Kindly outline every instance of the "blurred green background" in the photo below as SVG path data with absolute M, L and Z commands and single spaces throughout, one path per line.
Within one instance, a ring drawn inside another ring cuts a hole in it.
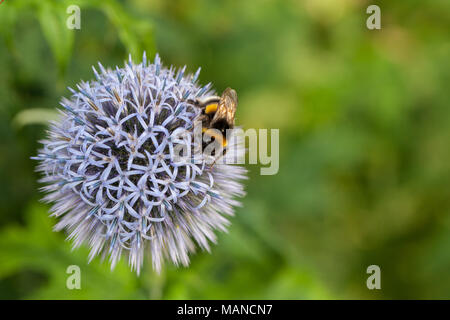
M 69 1 L 4 0 L 0 9 L 0 299 L 178 299 L 331 299 L 450 298 L 450 35 L 450 1 L 281 0 L 225 1 L 189 0 Z M 280 170 L 276 176 L 260 176 L 258 165 L 248 166 L 250 173 L 244 207 L 237 210 L 228 234 L 221 234 L 211 254 L 201 252 L 193 256 L 191 267 L 177 269 L 168 263 L 161 275 L 154 274 L 148 262 L 140 278 L 131 272 L 124 261 L 111 273 L 108 263 L 97 260 L 87 265 L 87 247 L 72 251 L 63 234 L 50 231 L 55 220 L 48 217 L 48 207 L 40 203 L 34 157 L 46 127 L 38 122 L 49 117 L 62 96 L 69 96 L 68 86 L 93 78 L 91 67 L 99 61 L 106 66 L 121 66 L 130 52 L 137 62 L 144 49 L 151 60 L 158 51 L 166 65 L 187 66 L 192 73 L 201 65 L 200 83 L 213 82 L 218 92 L 230 85 L 238 91 L 240 101 L 236 123 L 246 128 L 280 128 Z M 81 290 L 66 290 L 66 267 L 73 264 L 80 265 L 82 274 Z M 81 30 L 66 29 L 66 8 L 73 4 L 81 6 Z M 368 30 L 366 9 L 372 3 L 381 7 L 382 30 Z M 381 290 L 368 290 L 366 268 L 373 263 L 381 267 Z

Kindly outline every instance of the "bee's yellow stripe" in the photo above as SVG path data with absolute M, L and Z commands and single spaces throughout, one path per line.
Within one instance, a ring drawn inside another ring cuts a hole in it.
M 205 109 L 205 113 L 208 114 L 216 112 L 217 108 L 218 108 L 218 104 L 217 103 L 214 103 L 207 105 Z
M 216 130 L 212 129 L 202 128 L 202 132 L 209 135 L 209 136 L 214 137 L 217 142 L 217 140 L 221 141 L 223 147 L 226 147 L 227 145 L 227 141 L 225 137 L 221 134 L 218 134 Z

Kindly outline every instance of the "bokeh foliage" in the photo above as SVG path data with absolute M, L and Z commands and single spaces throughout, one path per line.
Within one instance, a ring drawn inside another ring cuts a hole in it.
M 294 0 L 217 1 L 195 0 L 66 1 L 6 0 L 0 6 L 0 155 L 0 298 L 86 299 L 266 298 L 270 299 L 353 298 L 450 298 L 450 107 L 450 36 L 450 2 L 445 0 L 422 1 Z M 45 126 L 37 122 L 49 117 L 63 95 L 70 95 L 65 87 L 93 77 L 91 66 L 100 61 L 106 66 L 121 65 L 129 53 L 137 59 L 145 49 L 151 59 L 158 50 L 165 64 L 186 65 L 191 72 L 202 66 L 200 80 L 204 83 L 212 81 L 219 92 L 229 85 L 237 90 L 240 102 L 236 122 L 246 128 L 280 128 L 280 170 L 276 176 L 260 176 L 258 166 L 248 166 L 250 174 L 244 206 L 238 210 L 228 234 L 221 234 L 211 253 L 199 253 L 192 257 L 192 266 L 179 269 L 168 265 L 160 276 L 148 267 L 138 279 L 123 262 L 111 273 L 107 263 L 96 260 L 87 265 L 87 248 L 72 251 L 63 234 L 51 232 L 53 221 L 48 216 L 48 207 L 40 204 L 35 163 L 29 158 L 37 153 L 38 141 L 45 133 Z M 366 287 L 366 267 L 372 264 L 380 265 L 382 273 L 382 291 L 369 291 Z M 82 290 L 66 290 L 66 267 L 72 264 L 80 265 L 82 272 Z M 365 28 L 368 4 L 381 5 L 382 29 L 372 31 Z M 72 4 L 81 6 L 81 30 L 69 30 L 65 27 L 67 6 Z

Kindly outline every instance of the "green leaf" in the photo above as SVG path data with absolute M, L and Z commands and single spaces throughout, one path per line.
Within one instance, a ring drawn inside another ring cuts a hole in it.
M 60 73 L 64 74 L 67 68 L 71 55 L 74 39 L 74 34 L 75 30 L 68 29 L 66 25 L 66 20 L 68 16 L 66 12 L 66 7 L 63 3 L 49 2 L 39 1 L 37 16 L 41 26 L 44 35 L 57 62 Z
M 17 8 L 14 6 L 2 6 L 0 12 L 0 20 L 2 25 L 0 28 L 0 34 L 4 39 L 7 46 L 10 50 L 13 48 L 13 39 L 14 27 L 16 23 L 17 19 Z
M 128 13 L 119 2 L 112 0 L 101 2 L 101 9 L 112 23 L 117 29 L 121 41 L 127 49 L 133 58 L 140 59 L 144 51 L 148 53 L 154 52 L 155 49 L 153 33 L 153 29 L 151 23 L 147 20 L 140 19 L 137 17 Z
M 49 121 L 57 119 L 59 115 L 56 109 L 55 110 L 51 109 L 41 108 L 32 108 L 34 109 L 29 109 L 21 111 L 14 117 L 13 122 L 14 125 L 19 128 L 30 124 L 47 124 Z
M 40 285 L 36 290 L 21 298 L 44 299 L 140 299 L 144 297 L 139 289 L 139 283 L 135 273 L 130 270 L 123 260 L 119 262 L 114 271 L 110 271 L 108 261 L 102 262 L 97 258 L 89 264 L 87 263 L 88 255 L 88 249 L 84 247 L 72 251 L 69 243 L 64 240 L 63 235 L 52 231 L 53 219 L 48 217 L 47 207 L 40 205 L 34 205 L 27 211 L 26 220 L 26 226 L 11 225 L 4 229 L 0 233 L 0 279 L 30 271 L 42 273 L 46 276 L 47 281 Z M 69 290 L 66 286 L 67 279 L 70 275 L 66 273 L 69 265 L 76 265 L 80 267 L 81 273 L 81 290 Z

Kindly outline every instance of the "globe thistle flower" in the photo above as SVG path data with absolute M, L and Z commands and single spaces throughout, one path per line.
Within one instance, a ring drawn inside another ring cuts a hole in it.
M 128 257 L 129 266 L 139 274 L 145 254 L 151 253 L 153 268 L 159 272 L 165 259 L 171 260 L 174 264 L 188 266 L 189 254 L 195 251 L 196 247 L 209 251 L 211 242 L 216 243 L 215 229 L 225 231 L 229 223 L 227 216 L 233 215 L 233 207 L 241 204 L 234 198 L 245 196 L 241 180 L 246 178 L 246 171 L 243 167 L 227 163 L 232 159 L 242 159 L 244 152 L 242 138 L 232 134 L 223 162 L 212 163 L 201 153 L 178 159 L 175 154 L 176 150 L 198 150 L 199 144 L 193 139 L 196 120 L 202 111 L 191 102 L 214 94 L 210 84 L 201 87 L 197 82 L 200 69 L 194 74 L 185 75 L 185 67 L 179 70 L 163 67 L 157 54 L 154 63 L 148 63 L 144 52 L 142 64 L 135 64 L 129 59 L 122 68 L 106 69 L 99 63 L 99 72 L 94 68 L 95 80 L 78 84 L 75 90 L 69 88 L 72 94 L 70 99 L 62 98 L 59 121 L 52 122 L 46 139 L 42 141 L 43 147 L 36 158 L 40 163 L 36 169 L 45 176 L 39 181 L 46 185 L 40 189 L 47 193 L 43 200 L 52 204 L 51 216 L 60 217 L 54 231 L 66 230 L 74 248 L 86 243 L 90 246 L 89 262 L 99 254 L 103 259 L 109 255 L 112 270 L 123 255 Z

